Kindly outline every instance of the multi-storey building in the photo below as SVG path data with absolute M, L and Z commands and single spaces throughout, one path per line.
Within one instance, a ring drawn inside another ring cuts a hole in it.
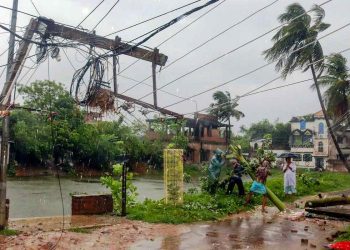
M 303 116 L 293 117 L 290 122 L 291 124 L 291 129 L 290 144 L 291 152 L 299 156 L 298 158 L 294 159 L 297 165 L 307 167 L 319 167 L 326 168 L 326 166 L 329 154 L 329 145 L 328 132 L 325 120 L 322 111 L 312 114 Z
M 218 122 L 217 117 L 205 114 L 196 113 L 194 118 L 185 118 L 185 121 L 183 129 L 184 134 L 188 136 L 189 142 L 188 147 L 186 151 L 186 160 L 190 162 L 197 163 L 210 160 L 214 150 L 219 148 L 226 151 L 227 145 L 227 141 L 226 134 L 227 136 L 228 125 Z M 151 119 L 146 121 L 149 123 L 149 129 L 146 135 L 149 139 L 156 139 L 159 135 L 155 132 L 153 128 L 153 124 L 158 123 L 159 125 L 159 119 Z M 166 130 L 167 134 L 164 138 L 169 140 L 173 136 L 170 131 Z

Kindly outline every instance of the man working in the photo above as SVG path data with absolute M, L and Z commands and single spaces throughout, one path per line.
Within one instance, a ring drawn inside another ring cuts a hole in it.
M 238 188 L 239 195 L 242 196 L 245 194 L 243 183 L 241 177 L 245 170 L 244 169 L 238 162 L 237 159 L 233 159 L 231 162 L 233 167 L 232 173 L 230 178 L 226 194 L 232 194 L 235 184 L 237 184 Z
M 208 172 L 208 180 L 209 184 L 208 188 L 210 193 L 214 194 L 216 191 L 218 184 L 221 171 L 221 169 L 225 162 L 225 160 L 223 156 L 224 152 L 222 150 L 218 149 L 217 148 L 214 152 L 214 155 L 211 160 L 209 165 Z

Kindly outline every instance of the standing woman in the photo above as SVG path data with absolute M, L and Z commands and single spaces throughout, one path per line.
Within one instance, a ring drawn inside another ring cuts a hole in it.
M 292 162 L 292 159 L 290 155 L 289 154 L 286 158 L 286 163 L 285 163 L 283 168 L 284 176 L 284 191 L 286 195 L 291 195 L 296 193 L 296 166 L 294 162 Z

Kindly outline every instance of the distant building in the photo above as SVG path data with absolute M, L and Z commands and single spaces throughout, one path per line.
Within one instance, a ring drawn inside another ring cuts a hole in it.
M 185 124 L 183 128 L 184 134 L 188 136 L 189 142 L 186 154 L 186 161 L 197 163 L 210 160 L 214 150 L 219 148 L 225 151 L 227 146 L 227 139 L 226 137 L 228 129 L 228 125 L 218 122 L 217 117 L 205 114 L 201 114 L 197 113 L 193 118 L 185 118 Z M 149 129 L 146 135 L 150 140 L 155 139 L 159 137 L 159 136 L 154 130 L 153 126 L 155 123 L 159 124 L 159 119 L 150 119 L 146 121 L 149 123 Z M 166 139 L 171 140 L 169 139 L 174 135 L 167 133 Z
M 303 116 L 293 117 L 290 122 L 291 124 L 291 129 L 290 144 L 291 152 L 299 156 L 299 157 L 294 160 L 298 166 L 307 167 L 319 167 L 326 168 L 327 161 L 329 156 L 329 146 L 328 131 L 324 117 L 322 111 L 320 111 L 313 114 Z

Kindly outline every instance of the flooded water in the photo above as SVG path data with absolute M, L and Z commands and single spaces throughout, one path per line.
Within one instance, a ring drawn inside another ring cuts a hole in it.
M 11 179 L 8 180 L 7 189 L 7 196 L 10 200 L 10 218 L 38 217 L 62 215 L 62 208 L 58 182 L 57 178 L 53 176 L 46 176 L 42 177 L 30 177 Z M 80 182 L 67 178 L 61 178 L 61 183 L 64 205 L 65 215 L 71 215 L 71 194 L 78 193 L 96 194 L 103 193 L 110 193 L 109 190 L 97 182 Z M 146 198 L 159 199 L 163 198 L 163 180 L 159 179 L 160 177 L 145 178 L 141 177 L 138 177 L 132 182 L 137 186 L 139 195 L 137 200 L 141 201 Z

